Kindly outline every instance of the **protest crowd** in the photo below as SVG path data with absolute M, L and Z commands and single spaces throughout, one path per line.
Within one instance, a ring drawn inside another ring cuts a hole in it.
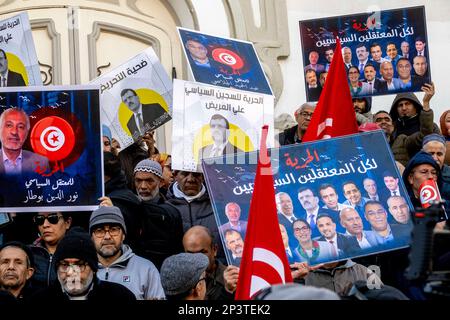
M 236 296 L 246 236 L 252 230 L 239 204 L 229 199 L 224 209 L 228 223 L 219 223 L 204 174 L 198 170 L 172 170 L 172 155 L 159 151 L 154 128 L 144 127 L 139 108 L 151 108 L 139 102 L 138 93 L 132 89 L 123 89 L 120 97 L 133 113 L 128 123 L 133 142 L 124 148 L 107 125 L 102 125 L 102 166 L 104 178 L 104 196 L 99 197 L 96 210 L 28 210 L 24 212 L 7 212 L 8 222 L 0 226 L 0 302 L 19 303 L 77 300 L 123 302 L 138 300 L 212 300 L 233 301 Z M 285 248 L 293 283 L 277 284 L 257 292 L 251 299 L 323 300 L 427 300 L 432 298 L 426 291 L 426 279 L 412 280 L 405 275 L 411 263 L 409 255 L 415 239 L 408 240 L 418 220 L 408 206 L 408 201 L 416 208 L 422 207 L 421 190 L 424 181 L 431 180 L 436 182 L 444 208 L 450 211 L 450 110 L 445 111 L 438 119 L 433 110 L 434 82 L 422 82 L 419 91 L 425 92 L 422 101 L 412 92 L 401 92 L 392 97 L 392 105 L 372 106 L 371 96 L 352 97 L 354 118 L 348 120 L 348 126 L 357 126 L 358 132 L 383 132 L 402 182 L 393 172 L 385 172 L 381 178 L 385 185 L 377 186 L 374 179 L 366 178 L 360 185 L 352 181 L 341 181 L 345 201 L 338 201 L 338 185 L 322 184 L 317 191 L 307 187 L 295 190 L 299 202 L 293 201 L 288 193 L 278 192 L 274 199 L 282 241 Z M 275 147 L 301 145 L 326 90 L 325 83 L 337 73 L 337 66 L 328 65 L 321 70 L 328 73 L 315 100 L 320 102 L 298 101 L 291 123 L 288 117 L 282 117 L 276 122 Z M 12 145 L 20 140 L 20 130 L 28 131 L 16 125 L 23 114 L 18 107 L 0 115 L 0 130 L 3 155 L 6 159 L 1 168 L 0 175 L 11 170 Z M 237 146 L 228 145 L 227 138 L 199 151 L 204 158 L 242 152 Z M 393 240 L 406 240 L 401 249 L 358 256 L 355 251 L 379 246 L 388 249 Z M 450 270 L 450 248 L 437 258 L 439 270 Z M 210 120 L 211 131 L 215 128 L 231 128 L 225 117 L 213 116 Z M 450 228 L 448 222 L 442 219 L 434 225 L 434 233 L 445 232 Z M 352 71 L 360 73 L 358 66 L 344 67 L 347 82 Z M 201 55 L 202 45 L 191 39 L 188 44 Z M 334 262 L 321 263 L 322 253 L 336 258 Z M 146 116 L 156 118 L 166 113 L 159 105 L 156 114 Z M 301 217 L 294 208 L 301 205 L 306 213 Z M 26 166 L 27 153 L 23 150 L 22 168 Z M 346 59 L 344 49 L 338 62 Z M 398 186 L 404 183 L 406 195 Z M 400 57 L 394 63 L 404 62 Z M 381 110 L 372 114 L 371 109 Z

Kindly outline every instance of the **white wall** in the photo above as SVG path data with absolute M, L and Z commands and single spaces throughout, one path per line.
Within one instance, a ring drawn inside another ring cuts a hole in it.
M 435 122 L 439 123 L 439 117 L 445 110 L 450 109 L 450 89 L 448 76 L 450 72 L 449 59 L 450 49 L 450 1 L 442 0 L 411 0 L 407 2 L 396 0 L 365 1 L 359 0 L 348 1 L 336 0 L 319 1 L 287 0 L 289 32 L 291 49 L 291 53 L 287 60 L 280 61 L 284 79 L 284 90 L 277 105 L 276 114 L 286 112 L 292 114 L 299 105 L 306 101 L 305 91 L 302 71 L 303 62 L 301 53 L 300 36 L 298 22 L 302 20 L 366 12 L 370 5 L 376 5 L 382 10 L 414 6 L 425 5 L 427 24 L 428 45 L 429 49 L 431 74 L 436 88 L 436 93 L 432 100 L 431 105 L 435 112 Z M 383 109 L 389 110 L 394 97 L 393 95 L 373 97 L 373 112 Z M 416 93 L 420 100 L 424 93 Z

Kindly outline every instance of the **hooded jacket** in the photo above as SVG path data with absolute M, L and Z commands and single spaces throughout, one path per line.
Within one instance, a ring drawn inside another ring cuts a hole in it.
M 411 93 L 401 93 L 397 94 L 391 106 L 390 112 L 389 112 L 395 127 L 395 129 L 392 135 L 395 140 L 399 135 L 404 134 L 408 136 L 416 132 L 420 131 L 421 118 L 419 117 L 423 111 L 424 113 L 423 106 L 418 99 L 415 94 Z M 409 117 L 400 117 L 398 113 L 397 105 L 400 100 L 407 100 L 411 101 L 416 109 L 417 113 L 415 116 Z M 439 127 L 435 124 L 433 124 L 433 132 L 440 133 Z
M 421 207 L 420 199 L 416 198 L 413 191 L 412 185 L 408 182 L 408 177 L 415 167 L 424 164 L 428 164 L 435 168 L 438 177 L 437 182 L 438 188 L 441 189 L 442 187 L 442 181 L 441 170 L 438 164 L 432 157 L 432 156 L 424 151 L 420 151 L 408 162 L 403 173 L 402 178 L 405 185 L 411 201 L 414 207 Z
M 370 98 L 365 97 L 363 98 L 355 98 L 353 99 L 358 99 L 365 100 L 366 103 L 364 112 L 360 113 L 356 112 L 356 117 L 358 125 L 360 125 L 366 123 L 372 123 L 373 121 L 373 115 L 371 112 L 371 103 L 372 99 Z
M 165 297 L 161 283 L 159 273 L 154 264 L 150 261 L 134 254 L 130 247 L 127 245 L 122 245 L 122 255 L 110 265 L 106 267 L 99 263 L 99 268 L 96 276 L 101 280 L 108 281 L 120 284 L 124 286 L 134 293 L 134 294 L 138 300 L 159 299 L 164 299 Z

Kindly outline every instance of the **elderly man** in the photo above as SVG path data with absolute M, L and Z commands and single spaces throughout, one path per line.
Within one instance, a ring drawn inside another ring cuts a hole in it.
M 406 245 L 409 241 L 411 230 L 411 226 L 397 225 L 389 225 L 387 219 L 387 213 L 386 211 L 380 202 L 369 200 L 365 205 L 365 218 L 370 224 L 379 244 L 390 247 L 393 246 Z
M 97 276 L 101 280 L 108 281 L 121 284 L 133 292 L 138 300 L 153 300 L 165 298 L 158 271 L 152 262 L 136 255 L 129 246 L 123 243 L 126 236 L 126 230 L 125 222 L 119 208 L 112 206 L 100 206 L 98 210 L 93 211 L 89 223 L 89 230 L 96 249 L 99 262 Z
M 394 78 L 394 70 L 392 62 L 388 61 L 385 61 L 380 64 L 380 69 L 381 79 L 383 83 L 381 86 L 380 92 L 383 92 L 394 91 L 402 89 L 403 84 L 401 80 L 397 78 Z
M 8 292 L 13 295 L 17 299 L 27 299 L 33 294 L 32 289 L 28 284 L 30 279 L 34 273 L 34 264 L 33 255 L 29 248 L 22 243 L 13 241 L 5 244 L 0 247 L 0 289 Z
M 242 236 L 239 232 L 235 230 L 230 229 L 226 231 L 225 230 L 224 239 L 225 237 L 226 248 L 230 251 L 231 255 L 231 263 L 232 265 L 236 265 L 238 266 L 240 264 L 243 252 L 244 244 L 242 237 Z
M 426 72 L 428 71 L 427 58 L 424 56 L 415 56 L 413 60 L 413 66 L 415 74 L 414 81 L 414 87 L 418 87 L 423 85 L 426 83 L 430 83 L 430 79 Z
M 216 259 L 218 247 L 214 242 L 210 231 L 206 227 L 200 226 L 194 226 L 185 233 L 183 240 L 183 245 L 186 253 L 203 253 L 209 258 L 209 264 L 206 270 L 206 300 L 233 300 L 233 294 L 226 290 L 226 282 L 224 278 L 224 273 L 227 267 L 217 259 Z
M 139 255 L 152 261 L 159 270 L 163 261 L 169 256 L 183 251 L 182 246 L 183 226 L 180 212 L 174 205 L 167 203 L 159 191 L 159 186 L 161 185 L 162 173 L 161 165 L 157 162 L 149 159 L 145 159 L 138 163 L 134 170 L 134 182 L 137 195 L 142 200 L 141 213 L 137 222 L 139 230 L 139 236 L 136 240 L 136 245 L 135 250 Z
M 325 241 L 329 243 L 332 248 L 332 252 L 335 258 L 341 258 L 348 257 L 358 252 L 360 248 L 355 238 L 353 237 L 347 237 L 346 235 L 336 232 L 336 224 L 334 220 L 329 216 L 325 214 L 321 214 L 317 219 L 317 226 L 321 235 L 321 237 L 317 239 L 320 241 Z
M 442 188 L 440 189 L 441 195 L 443 199 L 450 200 L 450 166 L 445 164 L 446 146 L 446 141 L 445 137 L 439 134 L 432 133 L 434 134 L 427 135 L 423 140 L 423 151 L 429 153 L 438 164 L 441 169 L 442 179 Z
M 0 87 L 19 86 L 26 86 L 25 82 L 21 74 L 19 73 L 14 72 L 8 69 L 8 61 L 6 53 L 3 49 L 0 49 Z
M 205 300 L 207 288 L 206 285 L 206 270 L 209 265 L 208 257 L 202 253 L 179 253 L 181 254 L 173 255 L 165 260 L 161 268 L 161 280 L 167 300 Z
M 308 70 L 312 70 L 318 73 L 324 72 L 325 70 L 325 66 L 321 64 L 318 64 L 319 57 L 319 53 L 316 51 L 311 51 L 309 54 L 309 60 L 310 64 L 305 67 L 305 72 Z
M 232 229 L 233 229 L 245 235 L 247 228 L 247 221 L 243 220 L 240 220 L 241 213 L 241 209 L 239 205 L 237 203 L 233 202 L 229 202 L 225 207 L 225 213 L 228 219 L 228 222 L 220 226 L 219 230 L 222 234 L 225 230 Z
M 0 116 L 0 141 L 2 146 L 0 150 L 0 177 L 2 174 L 13 175 L 27 173 L 33 173 L 37 167 L 44 171 L 48 166 L 48 159 L 45 157 L 27 150 L 23 150 L 22 148 L 30 130 L 30 122 L 27 114 L 22 109 L 16 108 L 8 108 Z
M 306 132 L 313 115 L 315 108 L 315 104 L 309 103 L 304 103 L 295 111 L 294 116 L 297 122 L 297 125 L 291 128 L 285 130 L 279 134 L 278 139 L 280 145 L 288 145 L 302 142 L 302 138 Z
M 388 198 L 387 203 L 389 211 L 396 223 L 404 225 L 408 225 L 412 226 L 412 222 L 410 218 L 411 217 L 409 207 L 405 200 L 406 199 L 401 196 L 393 196 Z
M 110 303 L 127 303 L 137 300 L 132 292 L 122 285 L 113 282 L 103 281 L 97 277 L 98 263 L 99 263 L 95 247 L 88 233 L 84 232 L 81 228 L 73 227 L 61 241 L 53 257 L 55 262 L 59 283 L 51 286 L 42 291 L 35 297 L 35 301 L 46 304 L 49 300 L 55 303 L 60 303 L 71 300 L 86 300 L 94 302 L 106 301 Z
M 350 48 L 348 47 L 343 47 L 342 50 L 342 54 L 343 58 L 346 68 L 347 72 L 352 65 L 352 52 Z
M 130 118 L 127 123 L 127 127 L 133 139 L 136 140 L 146 132 L 146 131 L 151 130 L 156 128 L 158 123 L 160 122 L 160 118 L 163 118 L 167 114 L 164 108 L 158 103 L 142 104 L 138 95 L 136 91 L 130 88 L 122 89 L 121 94 L 120 94 L 122 101 L 133 114 Z
M 291 198 L 288 193 L 282 192 L 278 192 L 275 196 L 278 214 L 277 213 L 279 223 L 283 225 L 287 233 L 289 240 L 289 245 L 292 247 L 297 247 L 298 243 L 294 236 L 293 231 L 292 224 L 298 218 L 294 214 L 294 210 L 293 203 Z
M 378 245 L 377 237 L 373 231 L 363 230 L 363 223 L 361 218 L 357 211 L 354 208 L 348 207 L 341 210 L 340 215 L 340 222 L 342 226 L 346 229 L 346 235 L 355 237 L 356 240 L 359 247 L 364 250 Z

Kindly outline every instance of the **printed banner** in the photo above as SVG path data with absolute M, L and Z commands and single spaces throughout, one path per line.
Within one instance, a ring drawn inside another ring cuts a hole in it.
M 392 94 L 400 92 L 409 92 L 420 91 L 423 84 L 431 82 L 431 77 L 425 15 L 425 7 L 416 7 L 382 11 L 303 21 L 299 23 L 303 54 L 305 85 L 308 101 L 318 101 L 335 50 L 335 36 L 339 37 L 342 44 L 342 52 L 348 75 L 349 86 L 353 97 L 362 97 Z
M 181 28 L 177 28 L 185 53 L 188 62 L 195 81 L 223 87 L 228 87 L 271 95 L 273 94 L 269 83 L 262 68 L 254 47 L 253 43 L 235 39 L 217 37 L 192 30 Z
M 149 130 L 153 130 L 171 120 L 172 94 L 172 82 L 161 64 L 152 48 L 149 48 L 106 74 L 92 81 L 91 84 L 100 85 L 102 118 L 101 119 L 102 125 L 106 125 L 111 131 L 112 135 L 120 144 L 122 150 L 130 145 Z
M 0 21 L 0 87 L 23 86 L 35 86 L 42 85 L 42 81 L 37 57 L 27 12 Z
M 256 150 L 260 139 L 260 129 L 263 124 L 269 124 L 273 130 L 273 110 L 274 100 L 273 96 L 195 83 L 174 79 L 174 102 L 172 148 L 172 168 L 176 170 L 193 171 L 201 171 L 200 160 L 230 154 L 247 152 Z M 274 146 L 273 131 L 269 134 L 268 145 Z
M 307 262 L 311 265 L 354 258 L 376 253 L 398 249 L 409 245 L 412 224 L 410 213 L 413 209 L 389 148 L 383 131 L 378 131 L 308 143 L 291 145 L 271 150 L 272 165 L 274 172 L 274 183 L 279 224 L 289 262 Z M 228 165 L 202 161 L 202 165 L 227 258 L 230 264 L 239 265 L 241 260 L 256 169 L 256 162 L 252 164 Z
M 101 144 L 99 102 L 99 89 L 93 86 L 57 86 L 53 87 L 13 88 L 0 90 L 0 140 L 1 144 L 0 155 L 0 208 L 6 212 L 16 212 L 93 210 L 98 207 L 98 198 L 103 195 L 102 149 Z

